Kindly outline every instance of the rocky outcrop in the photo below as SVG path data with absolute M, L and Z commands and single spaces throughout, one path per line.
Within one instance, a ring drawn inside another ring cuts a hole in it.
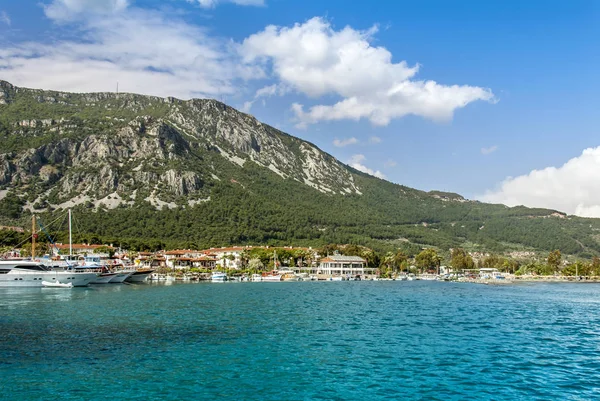
M 60 105 L 60 115 L 46 115 L 49 106 L 43 106 L 40 116 L 21 118 L 17 117 L 10 123 L 15 136 L 19 135 L 34 146 L 9 149 L 0 148 L 0 185 L 43 202 L 51 194 L 55 204 L 66 204 L 75 196 L 86 195 L 93 203 L 117 192 L 119 199 L 131 199 L 131 194 L 140 191 L 151 198 L 175 200 L 182 197 L 181 204 L 188 203 L 185 198 L 209 198 L 210 193 L 206 193 L 206 182 L 219 180 L 219 171 L 214 170 L 214 157 L 233 163 L 231 168 L 245 168 L 249 160 L 286 179 L 298 181 L 324 193 L 337 194 L 360 193 L 354 182 L 352 173 L 342 164 L 312 145 L 261 123 L 251 116 L 240 112 L 218 101 L 197 99 L 188 101 L 131 94 L 100 93 L 76 94 L 14 87 L 0 80 L 0 113 L 11 105 L 18 96 L 33 105 L 44 103 Z M 64 110 L 73 110 L 71 116 Z

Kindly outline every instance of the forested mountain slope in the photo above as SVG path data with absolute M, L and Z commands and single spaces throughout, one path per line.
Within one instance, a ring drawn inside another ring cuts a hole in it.
M 321 245 L 327 243 L 356 243 L 380 249 L 401 248 L 413 253 L 425 246 L 434 246 L 444 250 L 458 246 L 480 251 L 532 250 L 545 251 L 560 249 L 563 253 L 584 256 L 600 255 L 600 220 L 567 216 L 552 210 L 484 204 L 463 199 L 460 195 L 441 192 L 427 193 L 378 179 L 350 168 L 310 143 L 286 134 L 215 100 L 183 100 L 128 94 L 101 93 L 77 94 L 19 88 L 0 80 L 0 219 L 3 224 L 24 225 L 33 211 L 47 221 L 70 206 L 77 217 L 82 239 L 125 243 L 153 248 L 184 246 L 202 247 L 235 244 L 274 244 Z

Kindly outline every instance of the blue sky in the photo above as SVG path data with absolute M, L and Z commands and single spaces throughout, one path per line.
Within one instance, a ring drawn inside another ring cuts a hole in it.
M 165 96 L 217 98 L 291 134 L 310 141 L 346 163 L 398 183 L 425 190 L 437 189 L 461 193 L 467 197 L 512 205 L 544 206 L 582 215 L 600 217 L 600 144 L 598 138 L 600 6 L 596 1 L 378 1 L 374 2 L 265 0 L 0 0 L 0 77 L 22 86 L 75 91 L 111 91 L 119 80 L 120 90 Z

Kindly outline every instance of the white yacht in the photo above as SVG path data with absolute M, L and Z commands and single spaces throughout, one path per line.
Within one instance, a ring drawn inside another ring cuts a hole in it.
M 86 286 L 97 277 L 98 273 L 92 272 L 81 272 L 73 270 L 59 271 L 53 270 L 37 262 L 25 260 L 0 260 L 0 287 L 43 287 L 43 282 L 52 283 L 71 284 L 76 287 Z

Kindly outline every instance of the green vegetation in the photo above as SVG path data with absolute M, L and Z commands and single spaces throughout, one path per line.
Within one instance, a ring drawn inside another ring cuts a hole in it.
M 345 192 L 341 182 L 336 193 L 322 193 L 304 183 L 301 168 L 285 179 L 252 160 L 245 154 L 232 150 L 233 144 L 222 138 L 228 119 L 236 119 L 251 128 L 259 124 L 252 119 L 220 103 L 200 100 L 186 102 L 126 94 L 102 94 L 82 95 L 45 91 L 14 89 L 1 82 L 0 89 L 7 91 L 8 104 L 0 106 L 0 192 L 0 219 L 0 224 L 26 226 L 29 217 L 23 210 L 24 204 L 35 205 L 43 221 L 53 221 L 64 211 L 53 209 L 57 205 L 80 194 L 77 186 L 109 166 L 114 186 L 105 191 L 96 187 L 87 188 L 90 199 L 73 208 L 78 221 L 76 241 L 119 246 L 136 251 L 153 251 L 166 248 L 205 248 L 230 245 L 287 245 L 321 247 L 330 244 L 349 244 L 342 252 L 367 257 L 371 266 L 381 266 L 388 271 L 404 270 L 408 259 L 421 255 L 417 264 L 422 270 L 437 267 L 442 259 L 467 269 L 475 263 L 466 256 L 470 252 L 487 252 L 493 254 L 481 262 L 490 266 L 516 271 L 522 268 L 503 256 L 507 251 L 533 251 L 539 254 L 560 249 L 559 262 L 547 260 L 554 272 L 566 256 L 587 259 L 600 255 L 600 220 L 565 216 L 550 210 L 487 204 L 466 201 L 458 194 L 435 191 L 428 193 L 384 181 L 348 168 L 361 194 Z M 68 145 L 79 153 L 87 150 L 82 144 L 90 138 L 101 138 L 109 156 L 100 164 L 71 165 L 73 154 L 64 150 Z M 170 170 L 195 173 L 195 188 L 176 193 L 167 181 L 157 179 Z M 133 146 L 115 134 L 126 128 L 155 148 L 144 158 L 135 159 L 126 150 Z M 267 126 L 261 125 L 269 137 L 278 139 L 293 154 L 300 158 L 302 141 Z M 94 201 L 115 192 L 128 203 L 112 209 L 94 205 Z M 13 163 L 33 148 L 35 162 L 25 163 L 21 174 L 13 174 Z M 217 147 L 247 159 L 243 167 L 224 158 Z M 161 201 L 173 203 L 159 210 L 144 199 L 154 193 Z M 188 125 L 187 132 L 168 118 L 175 109 Z M 290 260 L 298 264 L 299 255 L 280 255 L 280 260 Z M 66 242 L 67 235 L 64 227 L 57 233 L 57 241 Z M 265 265 L 269 263 L 266 255 L 250 255 Z M 40 178 L 40 166 L 47 167 L 48 180 Z M 148 178 L 140 182 L 136 174 L 141 167 Z M 62 183 L 69 178 L 69 194 L 62 193 Z M 260 144 L 251 140 L 252 151 L 260 152 Z M 326 154 L 323 160 L 333 164 L 333 158 Z M 325 177 L 326 182 L 335 182 L 335 177 Z M 531 270 L 541 271 L 539 266 L 531 266 Z

